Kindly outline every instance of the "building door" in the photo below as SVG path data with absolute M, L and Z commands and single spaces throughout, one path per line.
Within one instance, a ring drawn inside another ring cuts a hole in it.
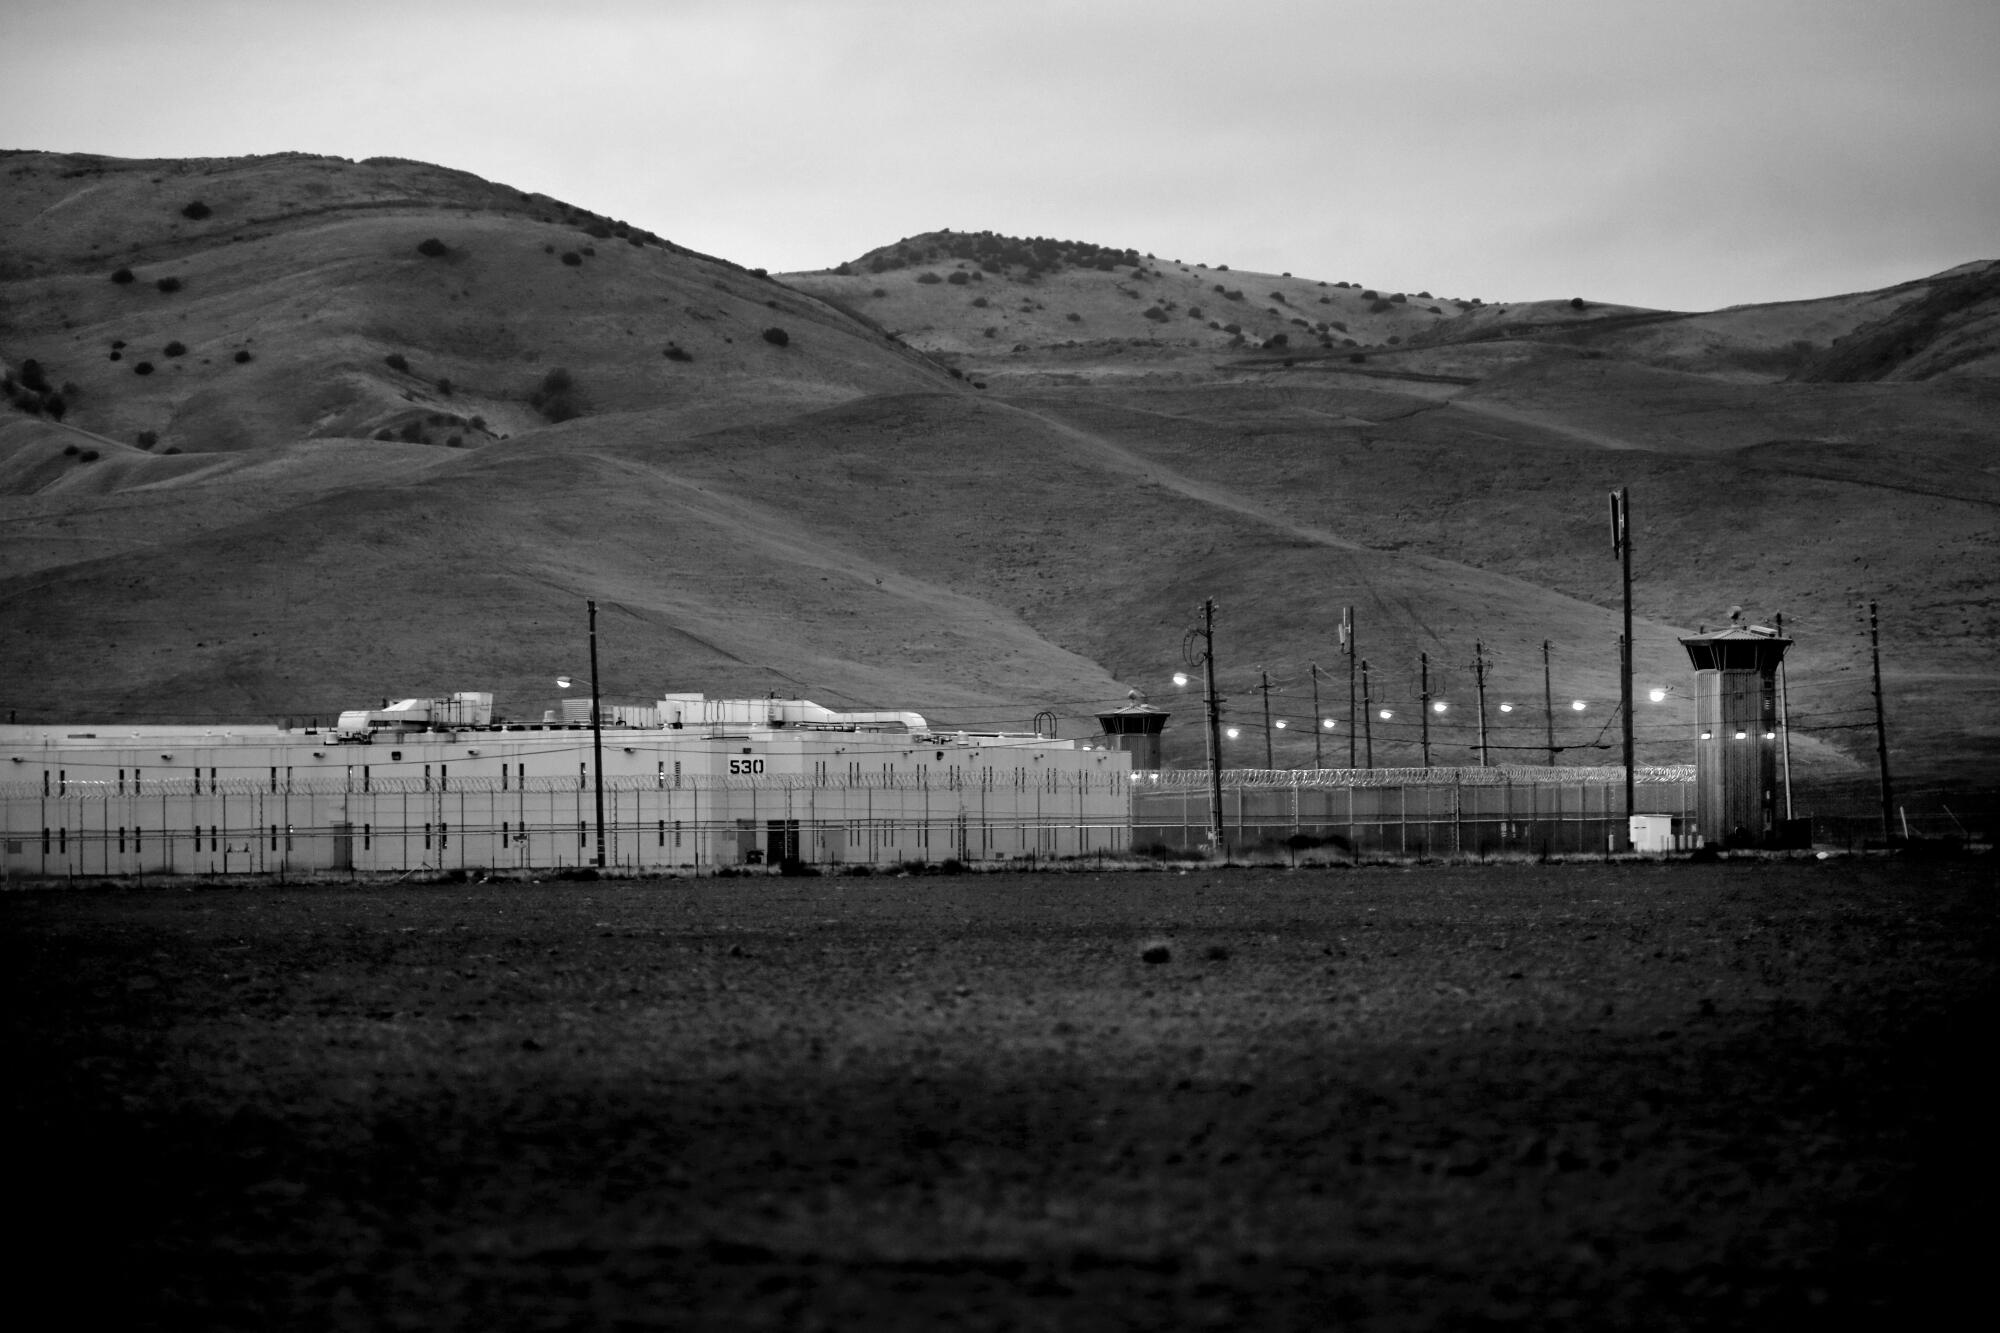
M 766 862 L 773 865 L 780 864 L 787 860 L 795 861 L 799 860 L 799 839 L 800 823 L 797 819 L 785 820 L 768 820 L 766 828 Z

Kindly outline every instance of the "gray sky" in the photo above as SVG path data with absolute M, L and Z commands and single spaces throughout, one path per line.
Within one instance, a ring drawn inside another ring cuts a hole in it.
M 1691 310 L 1867 289 L 2000 254 L 2000 0 L 1228 0 L 983 0 L 589 0 L 343 0 L 9 0 L 0 94 L 0 146 L 134 156 L 221 156 L 293 150 L 434 161 L 628 220 L 690 247 L 775 271 L 825 267 L 910 234 L 945 227 L 1093 241 L 1190 261 L 1493 301 L 1571 297 Z

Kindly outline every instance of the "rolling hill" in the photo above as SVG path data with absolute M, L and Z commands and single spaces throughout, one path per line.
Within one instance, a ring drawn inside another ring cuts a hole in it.
M 765 276 L 557 200 L 417 163 L 308 157 L 147 162 L 23 152 L 0 156 L 0 350 L 8 387 L 0 428 L 5 707 L 20 720 L 311 719 L 384 696 L 491 688 L 512 715 L 539 715 L 582 652 L 583 599 L 598 599 L 607 695 L 797 693 L 829 704 L 916 707 L 944 725 L 1025 727 L 1046 710 L 1073 736 L 1136 688 L 1176 711 L 1169 757 L 1199 760 L 1198 701 L 1168 698 L 1196 607 L 1213 595 L 1236 766 L 1315 762 L 1313 694 L 1338 725 L 1316 735 L 1325 762 L 1347 762 L 1347 678 L 1334 627 L 1351 604 L 1376 706 L 1375 761 L 1415 762 L 1420 667 L 1449 708 L 1432 729 L 1434 763 L 1472 762 L 1476 676 L 1485 675 L 1495 759 L 1545 759 L 1544 643 L 1562 763 L 1613 761 L 1618 578 L 1602 529 L 1605 490 L 1629 485 L 1636 525 L 1637 675 L 1677 691 L 1638 717 L 1642 761 L 1685 758 L 1687 665 L 1674 637 L 1744 610 L 1797 636 L 1790 677 L 1801 781 L 1842 792 L 1873 778 L 1864 601 L 1881 602 L 1892 759 L 1907 790 L 1961 803 L 2000 760 L 2000 684 L 1992 667 L 2000 551 L 1999 264 L 1981 263 L 1877 292 L 1701 313 L 1632 310 L 1577 298 L 1508 302 L 1236 271 L 1081 243 L 928 232 L 816 273 Z

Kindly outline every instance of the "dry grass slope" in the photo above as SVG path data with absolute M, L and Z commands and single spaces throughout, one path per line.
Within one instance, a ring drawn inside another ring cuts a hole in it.
M 1845 298 L 1688 315 L 1564 300 L 1489 304 L 1163 260 L 1129 251 L 932 232 L 826 272 L 775 281 L 585 210 L 431 166 L 302 157 L 153 163 L 16 153 L 0 158 L 0 356 L 16 394 L 0 419 L 0 599 L 8 609 L 5 707 L 29 718 L 312 717 L 385 695 L 491 687 L 516 714 L 548 706 L 550 676 L 574 665 L 583 597 L 605 603 L 608 679 L 615 694 L 799 692 L 829 703 L 917 706 L 949 725 L 1021 725 L 1047 707 L 1076 735 L 1132 687 L 1160 691 L 1198 601 L 1217 597 L 1231 715 L 1258 728 L 1257 668 L 1279 682 L 1280 715 L 1308 713 L 1309 663 L 1341 673 L 1332 625 L 1355 605 L 1377 695 L 1410 717 L 1419 652 L 1456 708 L 1435 739 L 1444 762 L 1469 757 L 1473 645 L 1484 644 L 1497 691 L 1538 704 L 1494 744 L 1538 742 L 1541 645 L 1550 641 L 1558 694 L 1593 700 L 1569 758 L 1602 761 L 1615 675 L 1617 575 L 1600 533 L 1604 490 L 1629 484 L 1639 525 L 1639 673 L 1669 683 L 1687 674 L 1675 637 L 1741 604 L 1794 630 L 1800 764 L 1831 783 L 1870 771 L 1860 600 L 1883 601 L 1896 764 L 1931 788 L 1983 779 L 2000 755 L 2000 688 L 1990 670 L 2000 558 L 2000 399 L 1990 374 L 1991 264 Z M 1641 758 L 1684 758 L 1684 693 L 1641 719 Z M 1896 345 L 1882 383 L 1813 383 L 1809 368 L 1878 354 Z M 1378 761 L 1413 759 L 1416 731 L 1400 719 L 1377 728 Z M 1275 738 L 1279 764 L 1311 762 L 1308 726 Z M 64 406 L 59 423 L 22 377 L 29 359 Z M 1175 726 L 1169 753 L 1192 761 L 1200 733 Z

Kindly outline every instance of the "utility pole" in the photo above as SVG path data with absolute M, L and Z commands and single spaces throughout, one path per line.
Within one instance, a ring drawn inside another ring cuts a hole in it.
M 1882 826 L 1884 842 L 1893 840 L 1894 806 L 1886 737 L 1886 730 L 1881 681 L 1877 605 L 1872 600 L 1868 605 L 1873 673 L 1873 695 L 1876 725 Z
M 596 843 L 594 864 L 602 869 L 606 864 L 603 777 L 603 760 L 596 624 L 597 607 L 594 600 L 587 600 L 591 675 L 591 720 L 593 733 Z
M 1475 674 L 1479 736 L 1479 763 L 1482 768 L 1489 766 L 1487 717 L 1485 698 L 1485 664 L 1483 656 L 1483 643 L 1475 642 Z
M 1352 605 L 1343 608 L 1340 636 L 1341 645 L 1348 661 L 1349 692 L 1348 727 L 1349 768 L 1356 767 L 1356 645 Z
M 1219 706 L 1216 692 L 1213 643 L 1215 605 L 1213 597 L 1204 600 L 1202 633 L 1204 641 L 1203 656 L 1207 719 L 1208 757 L 1210 773 L 1210 817 L 1212 850 L 1219 856 L 1224 855 Z
M 1623 599 L 1623 632 L 1620 641 L 1620 671 L 1626 827 L 1628 842 L 1635 803 L 1633 677 L 1632 548 L 1629 518 L 1629 488 L 1620 487 L 1611 497 L 1611 516 L 1614 551 L 1621 559 Z
M 1267 671 L 1260 670 L 1260 683 L 1262 694 L 1264 722 L 1264 735 L 1266 754 L 1266 771 L 1273 770 L 1275 766 L 1273 751 L 1273 732 L 1269 701 L 1269 684 Z
M 1370 769 L 1374 768 L 1372 749 L 1372 719 L 1373 715 L 1372 702 L 1369 692 L 1369 668 L 1366 659 L 1361 659 L 1359 664 L 1363 706 L 1362 717 L 1362 724 L 1365 740 L 1365 766 Z
M 1323 768 L 1322 744 L 1323 720 L 1321 716 L 1318 686 L 1318 670 L 1316 661 L 1309 663 L 1309 674 L 1311 679 L 1313 704 L 1313 722 L 1315 770 Z
M 1778 666 L 1778 716 L 1785 817 L 1788 822 L 1794 818 L 1792 798 L 1792 784 L 1789 745 L 1788 700 L 1785 662 L 1781 657 Z M 1781 612 L 1775 616 L 1775 625 L 1779 639 L 1784 639 L 1784 619 Z
M 1429 719 L 1431 702 L 1428 675 L 1428 659 L 1427 652 L 1420 652 L 1421 694 L 1420 692 L 1421 706 L 1420 710 L 1422 767 L 1426 769 L 1430 767 Z
M 1547 765 L 1553 767 L 1556 763 L 1557 749 L 1554 738 L 1550 659 L 1551 641 L 1545 640 L 1542 646 L 1542 653 L 1544 664 L 1545 719 L 1547 751 Z

